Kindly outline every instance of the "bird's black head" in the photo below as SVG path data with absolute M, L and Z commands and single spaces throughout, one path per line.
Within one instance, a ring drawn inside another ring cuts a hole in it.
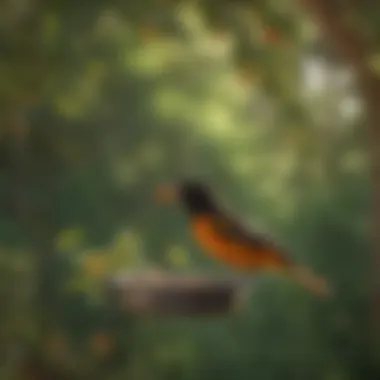
M 199 182 L 191 181 L 187 181 L 181 183 L 178 188 L 179 196 L 180 199 L 187 211 L 192 214 L 197 214 L 211 212 L 216 210 L 216 205 L 210 190 L 206 185 Z
M 155 197 L 157 201 L 161 203 L 164 202 L 179 201 L 189 214 L 199 214 L 217 211 L 217 207 L 210 190 L 206 185 L 198 181 L 191 181 L 187 180 L 174 184 L 167 184 L 158 187 L 155 192 Z

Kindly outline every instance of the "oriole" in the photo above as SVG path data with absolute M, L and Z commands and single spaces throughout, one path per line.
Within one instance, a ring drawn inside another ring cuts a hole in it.
M 209 188 L 203 184 L 198 182 L 187 181 L 174 185 L 159 186 L 156 190 L 156 199 L 162 202 L 177 200 L 182 204 L 189 217 L 189 224 L 194 238 L 198 244 L 205 252 L 217 259 L 221 260 L 230 266 L 245 271 L 270 270 L 278 271 L 291 276 L 308 289 L 320 295 L 329 295 L 329 289 L 325 280 L 308 269 L 298 265 L 277 245 L 261 233 L 250 231 L 226 212 L 216 200 Z

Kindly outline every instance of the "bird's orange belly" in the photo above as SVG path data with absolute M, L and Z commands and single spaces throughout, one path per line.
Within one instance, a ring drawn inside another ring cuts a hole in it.
M 223 261 L 229 265 L 241 269 L 279 268 L 283 266 L 280 257 L 273 251 L 266 247 L 254 247 L 244 242 L 230 239 L 220 234 L 216 230 L 207 218 L 196 218 L 193 222 L 193 233 L 196 240 L 201 247 L 208 253 L 215 258 Z

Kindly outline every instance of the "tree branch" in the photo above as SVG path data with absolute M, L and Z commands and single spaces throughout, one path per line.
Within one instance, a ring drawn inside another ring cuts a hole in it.
M 367 58 L 371 53 L 369 43 L 350 27 L 343 9 L 331 0 L 299 0 L 304 8 L 317 22 L 328 41 L 332 43 L 337 53 L 344 57 L 352 67 L 357 77 L 358 84 L 361 89 L 367 112 L 369 127 L 369 149 L 371 153 L 371 186 L 372 220 L 372 238 L 373 244 L 371 265 L 372 269 L 372 286 L 371 290 L 372 296 L 369 314 L 373 321 L 369 326 L 373 340 L 373 355 L 376 362 L 380 355 L 380 79 L 378 74 L 374 72 L 368 64 Z M 352 1 L 346 0 L 347 8 L 354 13 L 355 5 Z
M 360 37 L 356 31 L 350 25 L 342 7 L 339 6 L 334 2 L 330 0 L 299 0 L 302 6 L 316 22 L 327 39 L 333 46 L 336 51 L 342 56 L 347 59 L 348 63 L 354 66 L 356 70 L 363 71 L 368 71 L 367 61 L 367 57 L 370 51 L 367 41 Z

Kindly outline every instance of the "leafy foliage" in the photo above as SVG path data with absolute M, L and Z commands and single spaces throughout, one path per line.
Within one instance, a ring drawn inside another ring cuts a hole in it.
M 34 342 L 59 368 L 76 367 L 79 373 L 100 373 L 104 378 L 172 379 L 343 379 L 373 376 L 380 371 L 370 354 L 368 319 L 369 216 L 368 167 L 361 107 L 352 76 L 327 49 L 318 49 L 322 40 L 315 26 L 294 1 L 268 1 L 68 1 L 56 0 L 48 2 L 8 1 L 0 8 L 0 182 L 1 286 L 3 317 L 1 335 L 7 335 L 0 347 L 5 361 L 14 335 Z M 202 255 L 187 234 L 185 217 L 176 209 L 158 209 L 151 199 L 152 188 L 162 179 L 196 174 L 214 185 L 235 211 L 262 223 L 301 260 L 330 278 L 337 292 L 334 299 L 325 303 L 316 301 L 284 279 L 253 275 L 253 294 L 244 313 L 215 320 L 169 320 L 123 317 L 110 308 L 104 290 L 104 280 L 114 273 L 160 265 L 174 271 L 218 271 L 222 268 Z M 363 6 L 356 27 L 377 40 L 377 13 Z M 37 288 L 41 300 L 34 302 L 31 294 L 11 296 L 16 287 Z M 38 333 L 41 305 L 46 316 L 43 339 Z

